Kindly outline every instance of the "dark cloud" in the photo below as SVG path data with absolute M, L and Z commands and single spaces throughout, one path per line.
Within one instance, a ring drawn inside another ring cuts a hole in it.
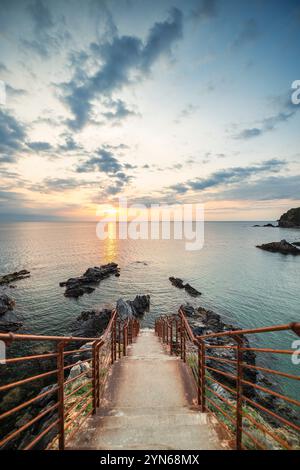
M 165 22 L 157 22 L 150 30 L 145 42 L 134 36 L 120 36 L 116 35 L 110 40 L 103 42 L 91 44 L 90 50 L 94 57 L 98 59 L 98 70 L 88 77 L 83 73 L 78 81 L 78 71 L 75 71 L 73 78 L 69 81 L 60 85 L 62 94 L 61 99 L 70 110 L 73 116 L 67 123 L 73 130 L 80 130 L 91 119 L 92 107 L 92 101 L 97 98 L 110 99 L 113 92 L 119 90 L 129 83 L 140 79 L 150 72 L 151 68 L 160 56 L 171 54 L 173 44 L 182 37 L 182 12 L 174 7 L 170 12 L 170 16 Z
M 185 183 L 173 185 L 170 189 L 175 192 L 181 194 L 187 192 L 188 190 L 201 191 L 223 185 L 238 183 L 258 174 L 268 172 L 274 173 L 278 172 L 286 165 L 285 161 L 277 159 L 271 159 L 256 165 L 245 167 L 237 167 L 216 171 L 206 178 L 197 178 L 193 180 L 186 181 Z
M 299 107 L 292 104 L 290 98 L 283 100 L 279 98 L 278 101 L 282 100 L 283 101 L 282 108 L 279 112 L 275 114 L 260 121 L 257 126 L 243 129 L 237 134 L 233 136 L 237 139 L 250 139 L 255 137 L 259 137 L 267 132 L 274 130 L 279 125 L 286 122 L 292 118 L 296 113 Z
M 64 18 L 54 19 L 51 12 L 46 3 L 41 0 L 36 0 L 27 6 L 27 10 L 31 18 L 33 25 L 33 39 L 22 38 L 22 44 L 29 49 L 37 54 L 42 58 L 48 58 L 53 51 L 59 52 L 63 42 L 70 39 L 70 33 L 65 29 Z
M 254 41 L 258 38 L 260 33 L 259 30 L 258 26 L 255 20 L 256 19 L 250 18 L 244 22 L 239 33 L 235 39 L 232 44 L 232 47 L 237 48 L 245 45 Z
M 196 0 L 196 4 L 192 11 L 192 17 L 200 21 L 216 17 L 218 13 L 217 8 L 217 3 L 219 3 L 215 0 Z
M 8 95 L 8 96 L 13 97 L 23 96 L 28 94 L 28 92 L 24 89 L 16 88 L 8 84 L 6 84 L 6 91 Z
M 107 103 L 107 107 L 109 107 L 113 110 L 102 113 L 103 116 L 108 120 L 118 121 L 118 122 L 124 119 L 129 116 L 136 115 L 138 114 L 135 111 L 128 109 L 126 103 L 119 99 L 117 100 L 111 100 Z
M 49 151 L 53 149 L 51 144 L 47 142 L 43 141 L 36 141 L 32 142 L 28 142 L 27 145 L 30 149 L 35 151 L 38 152 L 42 152 Z
M 9 112 L 4 110 L 0 108 L 0 160 L 3 162 L 10 162 L 16 160 L 16 153 L 23 149 L 23 144 L 25 140 L 26 136 L 26 131 L 25 126 L 21 123 Z
M 4 63 L 0 62 L 0 72 L 3 72 L 1 73 L 6 72 L 7 74 L 8 70 L 8 69 Z
M 93 156 L 78 166 L 76 170 L 78 173 L 93 172 L 97 171 L 109 174 L 115 174 L 122 170 L 122 166 L 114 155 L 109 151 L 103 148 L 101 148 L 96 151 L 96 155 Z

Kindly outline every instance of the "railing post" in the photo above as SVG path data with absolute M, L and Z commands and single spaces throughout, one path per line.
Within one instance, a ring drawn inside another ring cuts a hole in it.
M 96 407 L 97 409 L 100 405 L 100 351 L 103 344 L 101 341 L 97 344 L 96 351 Z
M 58 414 L 59 422 L 58 426 L 59 430 L 58 429 L 59 439 L 59 450 L 64 450 L 65 446 L 64 422 L 64 413 L 65 415 L 64 408 L 64 341 L 59 341 L 57 348 L 57 368 L 58 374 L 57 372 L 58 392 Z
M 242 448 L 242 421 L 243 417 L 242 413 L 243 397 L 243 386 L 242 382 L 243 376 L 243 368 L 242 364 L 243 360 L 243 353 L 242 349 L 243 341 L 239 336 L 234 336 L 234 338 L 237 343 L 237 367 L 236 390 L 237 394 L 236 399 L 236 449 L 239 450 Z
M 183 329 L 183 361 L 186 362 L 186 337 L 185 326 Z
M 117 322 L 115 318 L 113 325 L 114 339 L 114 361 L 116 361 L 117 357 Z
M 111 334 L 110 332 L 111 344 L 111 364 L 115 363 L 114 362 L 114 333 L 113 326 L 112 324 Z
M 201 361 L 200 368 L 201 374 L 200 372 L 201 382 L 201 411 L 204 412 L 206 411 L 205 389 L 205 345 L 204 341 L 201 341 L 200 352 L 201 350 Z
M 99 351 L 101 343 L 100 341 L 95 341 L 93 344 L 93 352 L 92 350 L 93 359 L 92 363 L 93 367 L 92 384 L 93 406 L 93 414 L 95 414 L 96 410 L 99 405 Z
M 126 356 L 127 350 L 127 337 L 126 339 L 127 333 L 127 326 L 124 325 L 123 328 L 123 356 Z
M 121 358 L 121 323 L 122 322 L 118 321 L 118 357 Z
M 183 320 L 181 316 L 180 321 L 180 351 L 181 359 L 183 360 L 183 331 Z
M 174 354 L 173 353 L 173 320 L 171 320 L 170 329 L 170 355 Z

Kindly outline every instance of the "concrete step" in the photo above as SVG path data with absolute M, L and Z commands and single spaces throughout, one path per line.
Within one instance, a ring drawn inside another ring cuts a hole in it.
M 137 414 L 131 415 L 123 412 L 125 411 L 117 410 L 114 415 L 98 416 L 95 418 L 94 425 L 99 425 L 104 429 L 128 428 L 128 427 L 137 429 L 141 428 L 143 429 L 147 428 L 187 426 L 196 426 L 207 425 L 207 418 L 205 414 L 197 413 L 178 413 L 174 414 L 170 413 L 166 414 L 157 414 L 152 412 L 152 414 Z

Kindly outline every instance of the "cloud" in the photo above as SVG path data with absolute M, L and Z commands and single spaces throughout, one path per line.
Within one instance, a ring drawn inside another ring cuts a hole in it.
M 197 0 L 196 2 L 197 4 L 193 9 L 191 14 L 192 18 L 201 21 L 216 17 L 218 13 L 217 8 L 217 1 L 215 0 Z
M 93 172 L 98 171 L 109 174 L 116 174 L 117 172 L 122 170 L 122 166 L 114 155 L 109 151 L 103 148 L 99 148 L 96 152 L 96 155 L 90 158 L 78 166 L 76 170 L 78 173 Z
M 9 72 L 8 69 L 4 63 L 0 62 L 0 72 L 4 73 L 5 71 L 5 73 Z
M 14 98 L 15 97 L 27 95 L 29 93 L 24 89 L 16 88 L 8 84 L 6 84 L 6 91 L 9 96 Z
M 261 136 L 267 132 L 272 131 L 279 125 L 286 122 L 292 118 L 296 113 L 299 107 L 292 104 L 289 98 L 284 101 L 281 110 L 277 113 L 273 115 L 263 119 L 259 122 L 257 126 L 243 129 L 238 133 L 233 137 L 237 139 L 245 140 Z
M 26 137 L 26 131 L 25 126 L 16 119 L 11 113 L 0 108 L 0 162 L 11 162 L 15 161 L 16 157 L 16 153 L 22 150 L 24 146 L 24 142 Z
M 254 41 L 258 38 L 260 34 L 258 26 L 254 18 L 250 18 L 244 22 L 239 33 L 233 42 L 232 45 L 233 48 L 238 48 L 243 46 Z
M 186 181 L 185 183 L 173 185 L 169 188 L 174 192 L 180 194 L 186 193 L 188 190 L 197 191 L 202 191 L 223 185 L 238 183 L 246 180 L 260 173 L 270 172 L 274 173 L 278 172 L 286 165 L 285 161 L 277 159 L 270 159 L 259 164 L 246 167 L 235 167 L 217 171 L 213 173 L 207 178 L 197 178 L 193 180 Z
M 62 18 L 58 19 L 54 19 L 50 10 L 46 4 L 41 0 L 36 0 L 27 6 L 27 10 L 31 18 L 33 25 L 33 39 L 22 38 L 22 44 L 29 49 L 37 54 L 42 58 L 48 58 L 54 51 L 58 52 L 62 48 L 62 43 L 70 38 L 70 33 L 65 30 L 64 19 Z
M 110 100 L 107 102 L 107 106 L 113 109 L 111 110 L 113 111 L 108 111 L 101 114 L 108 120 L 117 121 L 119 121 L 118 122 L 128 117 L 129 116 L 133 116 L 138 114 L 135 111 L 128 109 L 126 104 L 125 102 L 119 99 L 117 100 Z
M 27 144 L 29 148 L 37 152 L 43 152 L 52 150 L 52 146 L 50 143 L 43 141 L 36 141 L 32 142 L 28 142 Z
M 116 34 L 112 39 L 90 45 L 90 52 L 98 63 L 97 70 L 89 76 L 83 71 L 78 80 L 78 70 L 76 69 L 71 81 L 60 84 L 61 94 L 61 99 L 71 112 L 73 117 L 66 122 L 74 130 L 79 130 L 84 127 L 91 118 L 93 100 L 98 98 L 106 99 L 111 98 L 113 92 L 121 89 L 133 81 L 138 81 L 149 73 L 154 63 L 162 56 L 170 56 L 174 43 L 182 37 L 182 12 L 174 7 L 170 13 L 170 17 L 165 21 L 155 23 L 150 30 L 145 42 L 134 36 L 120 36 Z M 125 108 L 123 106 L 123 118 Z

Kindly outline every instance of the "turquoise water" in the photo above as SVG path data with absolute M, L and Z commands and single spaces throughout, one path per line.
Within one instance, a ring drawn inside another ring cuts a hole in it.
M 300 230 L 273 228 L 253 228 L 254 222 L 206 222 L 205 227 L 205 244 L 201 251 L 185 251 L 185 241 L 173 240 L 119 240 L 99 240 L 96 236 L 96 224 L 92 223 L 20 223 L 0 224 L 0 273 L 5 274 L 15 270 L 28 269 L 31 273 L 31 278 L 17 282 L 15 289 L 5 289 L 16 301 L 15 313 L 24 326 L 21 331 L 42 334 L 70 334 L 74 320 L 83 309 L 100 306 L 105 303 L 114 303 L 120 296 L 130 300 L 137 294 L 151 294 L 151 311 L 144 316 L 144 326 L 153 326 L 155 317 L 163 313 L 174 313 L 182 303 L 189 301 L 192 305 L 210 308 L 222 315 L 225 321 L 244 328 L 252 328 L 300 320 L 299 283 L 300 275 L 300 257 L 287 256 L 261 251 L 255 245 L 285 238 L 289 241 L 300 241 Z M 83 296 L 77 300 L 64 298 L 64 289 L 59 287 L 59 282 L 81 274 L 89 267 L 109 262 L 114 261 L 120 264 L 121 274 L 120 278 L 112 277 L 103 281 L 92 294 Z M 290 348 L 295 336 L 286 333 L 265 335 L 252 339 L 257 344 L 272 347 Z M 171 275 L 180 277 L 202 292 L 202 297 L 193 300 L 187 293 L 172 286 L 168 279 Z M 272 364 L 275 368 L 285 363 L 285 367 L 294 373 L 299 373 L 300 366 L 293 365 L 288 357 L 281 357 Z M 262 358 L 262 362 L 270 364 L 270 360 Z M 136 262 L 143 261 L 148 265 Z

